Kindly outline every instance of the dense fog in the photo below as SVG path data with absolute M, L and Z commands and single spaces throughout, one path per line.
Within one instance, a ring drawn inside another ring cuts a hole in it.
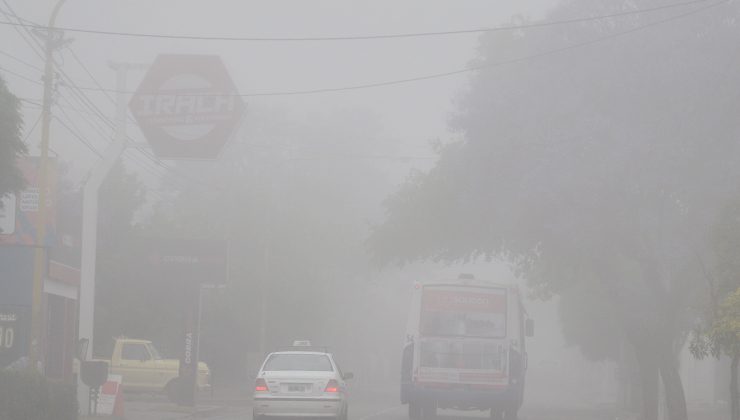
M 111 416 L 130 420 L 328 418 L 339 420 L 526 419 L 740 420 L 738 369 L 740 360 L 740 31 L 735 0 L 538 0 L 529 2 L 298 0 L 257 1 L 133 0 L 0 0 L 0 420 L 71 420 Z

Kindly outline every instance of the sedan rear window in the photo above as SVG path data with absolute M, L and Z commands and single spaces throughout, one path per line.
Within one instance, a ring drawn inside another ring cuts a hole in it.
M 326 355 L 316 354 L 272 354 L 265 364 L 263 371 L 333 371 L 333 367 L 329 359 Z

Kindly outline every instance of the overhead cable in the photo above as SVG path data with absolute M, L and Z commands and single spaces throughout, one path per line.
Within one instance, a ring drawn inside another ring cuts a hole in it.
M 398 85 L 434 79 L 444 78 L 455 75 L 500 67 L 507 65 L 525 62 L 578 49 L 621 37 L 640 31 L 687 17 L 727 3 L 730 0 L 722 0 L 699 8 L 645 24 L 636 26 L 630 29 L 610 34 L 585 41 L 527 56 L 478 65 L 450 71 L 400 79 L 385 81 L 336 87 L 265 92 L 259 92 L 240 94 L 175 94 L 184 97 L 213 96 L 263 97 L 268 96 L 291 96 L 348 91 Z M 114 89 L 102 89 L 98 87 L 78 86 L 79 89 L 91 91 L 101 91 L 113 93 L 134 94 L 134 91 L 122 91 Z M 156 92 L 144 92 L 151 94 L 156 94 Z
M 212 36 L 134 32 L 115 31 L 55 26 L 54 30 L 88 34 L 122 37 L 169 39 L 207 41 L 237 41 L 260 42 L 305 42 L 328 41 L 349 41 L 406 38 L 415 38 L 437 36 L 519 30 L 586 22 L 640 14 L 706 3 L 711 0 L 692 0 L 683 2 L 667 4 L 649 8 L 629 10 L 615 13 L 602 15 L 514 25 L 441 31 L 359 35 L 331 36 L 277 37 L 219 36 Z M 0 25 L 17 26 L 38 29 L 49 29 L 44 26 L 32 23 L 24 18 L 23 22 L 0 21 Z

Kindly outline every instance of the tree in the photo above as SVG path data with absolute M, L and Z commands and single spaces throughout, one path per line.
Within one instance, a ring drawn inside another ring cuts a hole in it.
M 16 161 L 18 157 L 26 153 L 27 149 L 21 138 L 21 131 L 23 126 L 23 122 L 20 110 L 20 100 L 9 91 L 4 80 L 0 77 L 0 198 L 5 197 L 9 193 L 15 192 L 22 188 L 24 184 L 22 175 L 16 166 Z M 0 200 L 0 209 L 3 203 Z
M 695 357 L 702 359 L 711 355 L 718 359 L 722 353 L 731 359 L 730 386 L 730 400 L 731 420 L 740 420 L 740 406 L 738 382 L 738 368 L 740 364 L 740 287 L 723 300 L 718 308 L 718 312 L 709 329 L 705 332 L 696 336 L 692 342 L 691 351 Z
M 631 344 L 640 368 L 643 399 L 643 419 L 657 418 L 658 376 L 663 382 L 670 419 L 686 419 L 686 406 L 676 358 L 693 315 L 686 310 L 695 295 L 700 271 L 695 261 L 695 247 L 704 244 L 723 203 L 737 188 L 736 146 L 740 123 L 726 111 L 738 108 L 738 98 L 733 89 L 724 90 L 717 81 L 736 87 L 740 77 L 722 70 L 739 64 L 739 57 L 725 54 L 740 30 L 724 20 L 724 7 L 646 29 L 638 29 L 661 17 L 643 15 L 512 34 L 495 33 L 482 37 L 478 62 L 482 66 L 529 55 L 541 55 L 537 60 L 479 71 L 459 101 L 459 111 L 452 121 L 463 139 L 443 147 L 435 169 L 415 177 L 387 201 L 388 216 L 369 241 L 380 262 L 405 262 L 425 257 L 450 260 L 499 255 L 508 256 L 536 293 L 569 295 L 587 290 L 603 298 L 604 306 L 583 305 L 579 318 L 593 316 L 593 310 L 610 312 L 619 327 L 618 334 Z M 609 14 L 623 9 L 620 2 L 575 0 L 564 4 L 548 16 L 554 20 L 576 16 Z M 624 32 L 630 33 L 559 54 L 541 54 Z M 580 337 L 594 340 L 614 332 L 594 329 Z
M 705 264 L 704 275 L 707 284 L 703 318 L 704 322 L 698 324 L 693 332 L 690 349 L 694 358 L 703 359 L 711 355 L 718 358 L 723 354 L 731 359 L 731 367 L 729 388 L 731 420 L 740 420 L 740 401 L 738 401 L 738 366 L 740 362 L 740 340 L 738 336 L 740 324 L 740 265 L 740 200 L 735 199 L 726 205 L 721 214 L 712 238 L 712 264 Z
M 122 162 L 118 162 L 112 169 L 100 189 L 98 225 L 98 252 L 96 268 L 96 301 L 95 346 L 96 356 L 107 357 L 112 349 L 113 337 L 123 335 L 146 338 L 153 338 L 153 331 L 158 331 L 166 321 L 162 314 L 154 315 L 157 307 L 149 302 L 163 301 L 161 288 L 157 288 L 155 284 L 141 284 L 140 279 L 132 276 L 129 255 L 134 246 L 138 230 L 135 221 L 135 214 L 144 202 L 144 188 L 140 180 L 135 175 L 128 172 Z
M 402 303 L 389 309 L 387 302 L 407 296 L 391 292 L 402 285 L 387 289 L 374 286 L 368 279 L 378 275 L 370 265 L 363 241 L 367 234 L 367 219 L 380 209 L 378 204 L 389 190 L 383 169 L 396 163 L 376 158 L 393 147 L 382 143 L 373 116 L 358 110 L 344 110 L 340 115 L 324 110 L 305 115 L 255 106 L 250 108 L 244 134 L 235 139 L 217 165 L 181 162 L 175 169 L 187 183 L 173 203 L 162 205 L 142 228 L 154 235 L 182 237 L 204 237 L 226 240 L 229 244 L 229 280 L 225 290 L 208 292 L 203 301 L 201 356 L 210 366 L 218 383 L 240 379 L 249 368 L 247 354 L 262 358 L 261 349 L 268 351 L 290 344 L 297 338 L 310 338 L 314 343 L 330 346 L 349 360 L 343 360 L 352 370 L 368 362 L 357 359 L 378 356 L 397 349 L 381 344 L 399 340 L 403 332 L 398 320 L 404 316 Z M 263 343 L 262 326 L 266 325 Z M 359 375 L 365 381 L 369 375 Z

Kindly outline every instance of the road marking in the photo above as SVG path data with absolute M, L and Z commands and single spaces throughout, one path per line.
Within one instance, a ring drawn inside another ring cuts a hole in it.
M 381 415 L 386 414 L 399 409 L 403 407 L 401 406 L 397 406 L 395 407 L 389 408 L 360 418 L 360 419 L 357 420 L 369 420 L 369 419 L 377 417 Z

